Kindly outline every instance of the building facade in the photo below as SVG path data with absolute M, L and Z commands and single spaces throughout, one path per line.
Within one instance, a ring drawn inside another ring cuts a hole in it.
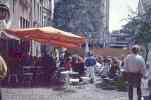
M 60 29 L 71 32 L 77 34 L 84 35 L 89 38 L 90 43 L 96 44 L 100 44 L 103 46 L 105 42 L 107 42 L 108 39 L 106 38 L 109 36 L 105 36 L 109 33 L 109 0 L 55 0 L 54 12 L 54 16 L 53 23 L 54 21 L 54 26 Z
M 50 9 L 50 5 L 49 1 L 51 0 L 6 0 L 5 4 L 9 7 L 10 13 L 10 18 L 8 22 L 10 23 L 8 27 L 11 28 L 22 28 L 35 27 L 46 26 L 47 21 L 46 23 L 44 20 L 49 19 L 47 18 L 51 15 L 49 15 L 51 11 L 48 9 Z M 7 26 L 7 23 L 6 24 Z
M 52 20 L 50 19 L 51 13 L 51 0 L 1 0 L 0 4 L 1 3 L 3 3 L 8 6 L 10 14 L 10 18 L 7 20 L 1 21 L 1 27 L 4 28 L 22 28 L 39 27 L 48 26 L 49 24 L 48 22 Z M 33 41 L 31 41 L 31 45 L 30 52 L 33 56 L 41 56 L 41 44 L 37 42 Z
M 116 31 L 111 34 L 110 47 L 113 48 L 129 48 L 130 47 L 131 37 L 129 34 L 118 32 L 120 31 Z

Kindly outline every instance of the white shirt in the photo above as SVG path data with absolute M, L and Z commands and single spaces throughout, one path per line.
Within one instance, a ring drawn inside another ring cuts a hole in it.
M 142 75 L 145 75 L 145 62 L 142 56 L 141 56 L 137 54 L 129 54 L 126 58 L 124 62 L 124 70 L 127 72 L 141 72 Z
M 102 73 L 103 75 L 107 75 L 110 69 L 111 65 L 107 63 L 104 63 L 102 67 L 104 67 L 102 69 Z

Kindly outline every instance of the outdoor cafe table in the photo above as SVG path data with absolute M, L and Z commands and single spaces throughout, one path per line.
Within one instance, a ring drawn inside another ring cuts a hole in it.
M 67 88 L 69 86 L 70 82 L 70 75 L 78 75 L 79 73 L 78 72 L 70 71 L 63 71 L 60 73 L 66 76 L 66 82 Z

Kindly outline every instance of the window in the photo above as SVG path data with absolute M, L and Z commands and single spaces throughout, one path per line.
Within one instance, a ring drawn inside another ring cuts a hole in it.
M 30 22 L 23 17 L 21 15 L 20 20 L 20 28 L 29 28 L 30 26 Z
M 15 7 L 14 0 L 12 0 L 13 4 L 12 3 L 13 7 L 13 12 L 14 14 Z
M 12 0 L 12 4 L 13 14 L 15 11 L 15 5 L 17 0 Z
M 30 23 L 27 19 L 26 21 L 26 28 L 29 28 L 30 27 Z
M 32 12 L 34 12 L 34 16 L 35 16 L 36 8 L 36 1 L 34 0 L 34 4 L 33 7 L 34 11 Z
M 23 20 L 23 28 L 26 28 L 26 21 L 24 17 Z
M 43 15 L 42 11 L 42 7 L 40 5 L 40 23 L 42 23 L 42 15 Z
M 20 19 L 20 28 L 23 28 L 23 20 L 21 16 Z
M 121 41 L 125 40 L 125 37 L 117 37 L 116 41 L 117 39 L 117 41 Z
M 38 21 L 40 18 L 40 8 L 38 3 L 37 7 L 38 11 Z

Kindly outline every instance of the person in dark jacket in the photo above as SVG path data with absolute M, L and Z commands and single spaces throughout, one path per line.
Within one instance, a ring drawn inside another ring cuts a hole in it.
M 69 71 L 72 70 L 72 57 L 68 57 L 65 61 L 64 65 L 64 69 Z
M 72 65 L 73 71 L 80 73 L 79 74 L 79 75 L 83 75 L 84 73 L 84 62 L 83 58 L 77 55 L 74 55 L 72 61 Z
M 88 54 L 88 56 L 85 61 L 85 65 L 87 66 L 88 71 L 88 75 L 90 78 L 90 82 L 93 83 L 94 83 L 95 79 L 95 71 L 96 59 L 90 51 Z

